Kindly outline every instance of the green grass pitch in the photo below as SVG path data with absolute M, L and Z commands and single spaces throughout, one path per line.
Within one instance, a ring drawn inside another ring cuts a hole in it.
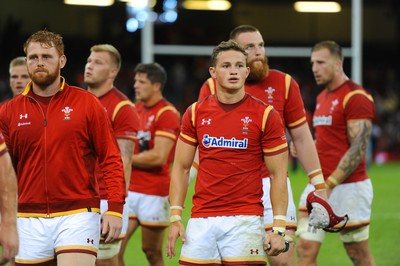
M 370 229 L 370 246 L 377 265 L 383 265 L 400 266 L 400 231 L 398 227 L 400 223 L 400 163 L 389 163 L 384 165 L 373 165 L 369 168 L 368 172 L 373 184 L 374 190 L 374 196 Z M 322 247 L 318 259 L 319 266 L 351 266 L 352 264 L 347 256 L 337 235 L 333 233 L 328 235 Z M 148 264 L 142 251 L 140 243 L 141 235 L 141 230 L 139 229 L 132 238 L 129 243 L 125 256 L 126 265 L 133 266 L 144 266 Z M 295 200 L 297 205 L 301 193 L 307 181 L 307 177 L 300 166 L 296 172 L 290 171 L 290 177 Z M 188 195 L 186 201 L 186 207 L 184 211 L 183 220 L 185 225 L 190 213 L 191 201 L 191 196 L 193 193 L 193 183 L 189 189 Z M 174 266 L 178 265 L 178 256 L 173 259 L 165 258 L 166 266 Z M 177 240 L 177 253 L 179 254 L 181 245 L 181 241 Z

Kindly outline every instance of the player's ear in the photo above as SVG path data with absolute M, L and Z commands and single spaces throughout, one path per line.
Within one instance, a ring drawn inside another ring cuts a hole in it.
M 215 69 L 214 67 L 209 67 L 209 72 L 211 76 L 211 77 L 215 79 L 216 78 Z
M 59 58 L 60 64 L 60 68 L 63 68 L 66 64 L 67 59 L 65 55 L 60 56 L 60 60 Z

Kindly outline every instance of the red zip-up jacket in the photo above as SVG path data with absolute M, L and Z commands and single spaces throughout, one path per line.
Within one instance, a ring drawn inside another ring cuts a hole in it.
M 108 206 L 110 214 L 121 216 L 125 197 L 124 186 L 124 176 L 120 152 L 112 132 L 109 120 L 103 107 L 96 97 L 89 92 L 77 87 L 69 86 L 62 77 L 61 89 L 51 98 L 46 110 L 34 99 L 30 82 L 23 93 L 4 104 L 0 111 L 0 128 L 3 134 L 17 173 L 18 183 L 18 217 L 51 217 L 89 211 L 99 212 L 100 202 L 98 185 L 94 173 L 97 157 L 100 167 L 103 171 L 108 193 Z

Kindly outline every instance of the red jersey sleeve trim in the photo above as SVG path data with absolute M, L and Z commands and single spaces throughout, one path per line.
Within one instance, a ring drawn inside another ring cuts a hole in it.
M 197 143 L 197 140 L 193 138 L 192 138 L 189 136 L 185 134 L 181 133 L 180 132 L 180 137 L 187 141 L 192 143 L 195 144 Z
M 116 216 L 122 218 L 122 214 L 117 212 L 110 211 L 106 211 L 106 214 Z
M 286 74 L 285 77 L 285 100 L 289 99 L 288 98 L 290 88 L 291 80 L 291 76 L 288 74 Z
M 160 117 L 162 113 L 168 110 L 172 111 L 178 115 L 179 118 L 179 112 L 172 106 L 166 106 L 162 108 L 157 112 L 155 119 L 155 121 L 157 121 L 159 117 Z
M 354 91 L 353 91 L 349 93 L 344 97 L 343 104 L 343 109 L 344 109 L 347 103 L 350 99 L 353 96 L 357 94 L 359 94 L 363 95 L 368 98 L 371 102 L 375 102 L 374 101 L 371 95 L 368 94 L 364 91 L 360 90 L 356 90 Z
M 287 143 L 283 143 L 285 144 L 282 144 L 273 148 L 269 149 L 263 149 L 264 154 L 274 153 L 275 152 L 281 150 L 286 150 L 287 148 Z
M 6 145 L 7 144 L 4 143 L 0 144 L 0 155 L 3 155 L 5 153 L 6 149 Z
M 195 118 L 196 114 L 195 112 L 197 104 L 197 103 L 196 101 L 193 105 L 192 103 L 191 112 L 191 122 L 193 127 L 195 127 L 195 120 L 196 116 Z
M 266 131 L 265 130 L 266 122 L 268 118 L 269 114 L 271 111 L 273 107 L 272 106 L 268 106 L 264 111 L 264 112 L 262 120 L 262 132 Z
M 216 92 L 214 81 L 214 80 L 213 78 L 209 78 L 207 81 L 207 83 L 208 83 L 211 95 L 214 95 Z
M 134 140 L 137 140 L 137 137 L 136 136 L 126 135 L 116 135 L 115 137 L 118 139 Z
M 177 138 L 175 134 L 169 132 L 163 131 L 156 131 L 155 134 L 157 136 L 161 136 L 170 138 L 174 140 L 178 139 Z
M 292 123 L 288 124 L 288 128 L 293 128 L 302 124 L 306 122 L 306 117 L 302 117 L 302 118 Z
M 115 118 L 117 115 L 120 109 L 124 106 L 129 105 L 133 107 L 135 107 L 135 105 L 129 100 L 125 100 L 120 102 L 119 102 L 114 109 L 112 116 L 112 122 L 114 122 Z

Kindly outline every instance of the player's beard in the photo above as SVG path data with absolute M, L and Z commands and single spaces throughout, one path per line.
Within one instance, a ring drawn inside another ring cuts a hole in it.
M 269 67 L 268 64 L 267 57 L 264 57 L 262 60 L 258 60 L 249 62 L 250 72 L 246 80 L 247 81 L 254 83 L 260 81 L 265 78 L 268 74 Z
M 30 76 L 33 82 L 34 83 L 40 87 L 43 88 L 45 88 L 52 84 L 58 78 L 59 74 L 59 63 L 58 65 L 53 72 L 48 72 L 50 71 L 44 68 L 40 68 L 40 69 L 42 72 L 37 73 L 38 68 L 32 73 L 30 73 Z

